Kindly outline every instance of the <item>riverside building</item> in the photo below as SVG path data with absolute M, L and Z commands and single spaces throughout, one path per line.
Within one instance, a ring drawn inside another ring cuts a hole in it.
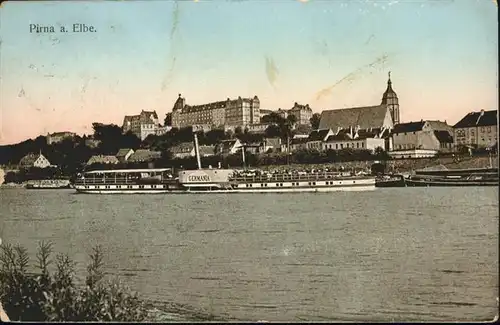
M 124 121 L 122 127 L 123 133 L 130 131 L 143 141 L 148 135 L 152 134 L 156 134 L 158 129 L 160 126 L 159 120 L 156 111 L 146 111 L 142 110 L 140 114 L 137 115 L 127 116 L 124 117 Z
M 180 94 L 174 105 L 172 112 L 172 127 L 181 128 L 196 125 L 209 125 L 215 127 L 228 126 L 246 126 L 260 123 L 260 102 L 257 96 L 250 98 L 244 98 L 240 97 L 232 100 L 228 98 L 227 100 L 199 105 L 187 105 L 185 99 Z

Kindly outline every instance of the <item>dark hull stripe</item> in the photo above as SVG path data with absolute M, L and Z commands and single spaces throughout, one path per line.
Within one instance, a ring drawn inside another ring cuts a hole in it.
M 299 192 L 302 190 L 310 192 L 315 189 L 319 190 L 336 189 L 347 188 L 345 189 L 354 188 L 360 188 L 364 187 L 366 188 L 375 187 L 375 183 L 357 183 L 353 184 L 340 184 L 332 185 L 310 186 L 295 186 L 251 187 L 245 187 L 229 189 L 217 188 L 210 190 L 199 189 L 195 187 L 182 189 L 165 189 L 161 188 L 151 189 L 150 188 L 144 189 L 113 188 L 85 189 L 75 189 L 80 193 L 94 193 L 119 192 L 116 194 L 129 192 L 156 193 L 170 193 L 174 194 L 191 193 L 200 193 L 223 192 L 227 193 L 238 192 L 252 193 L 265 192 L 274 192 L 283 191 L 287 192 L 294 191 Z
M 466 182 L 441 182 L 435 181 L 437 182 L 429 181 L 413 181 L 407 180 L 406 182 L 408 187 L 433 187 L 437 186 L 442 187 L 452 187 L 477 186 L 494 186 L 498 187 L 499 186 L 499 182 L 491 181 L 493 182 L 472 182 L 474 181 Z

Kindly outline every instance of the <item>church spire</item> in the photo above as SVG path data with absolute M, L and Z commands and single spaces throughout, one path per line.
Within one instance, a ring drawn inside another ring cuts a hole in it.
M 396 124 L 400 123 L 399 104 L 398 98 L 396 92 L 392 89 L 391 72 L 390 70 L 388 73 L 387 87 L 386 90 L 383 95 L 382 99 L 382 103 L 383 105 L 387 105 L 391 113 L 391 116 L 393 120 L 393 123 Z
M 391 74 L 391 70 L 390 72 L 389 70 L 388 75 L 387 88 L 386 93 L 390 92 L 388 91 L 394 92 L 392 88 Z

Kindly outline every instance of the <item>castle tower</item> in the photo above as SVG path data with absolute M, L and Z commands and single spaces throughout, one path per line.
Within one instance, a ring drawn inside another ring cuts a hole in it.
M 388 75 L 389 76 L 387 84 L 387 88 L 383 95 L 382 101 L 382 105 L 387 105 L 388 109 L 389 107 L 390 112 L 394 125 L 400 123 L 400 115 L 398 99 L 397 95 L 392 88 L 392 83 L 390 77 L 391 72 L 389 72 Z

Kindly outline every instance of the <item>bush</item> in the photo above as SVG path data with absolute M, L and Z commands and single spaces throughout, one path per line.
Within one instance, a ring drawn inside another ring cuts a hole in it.
M 49 271 L 49 265 L 54 262 L 50 259 L 53 246 L 49 243 L 41 243 L 37 255 L 37 273 L 28 273 L 29 258 L 27 250 L 19 246 L 4 245 L 0 247 L 0 299 L 4 304 L 4 308 L 11 321 L 123 321 L 138 322 L 146 319 L 148 312 L 145 304 L 138 299 L 137 295 L 132 295 L 126 288 L 116 281 L 105 281 L 102 269 L 102 255 L 100 247 L 96 247 L 90 257 L 90 262 L 87 268 L 88 273 L 86 279 L 84 288 L 76 287 L 74 279 L 74 264 L 67 255 L 57 254 L 55 261 L 55 271 L 52 275 Z

